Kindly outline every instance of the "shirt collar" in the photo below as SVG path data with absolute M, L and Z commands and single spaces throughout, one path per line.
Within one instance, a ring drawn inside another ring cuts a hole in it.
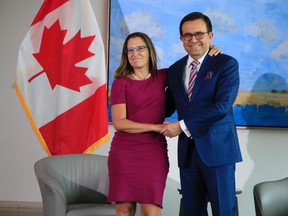
M 209 48 L 204 55 L 199 59 L 197 60 L 199 63 L 199 65 L 197 67 L 199 68 L 201 65 L 203 61 L 209 50 Z M 189 55 L 188 54 L 187 66 L 188 68 L 191 64 L 195 59 L 194 59 Z

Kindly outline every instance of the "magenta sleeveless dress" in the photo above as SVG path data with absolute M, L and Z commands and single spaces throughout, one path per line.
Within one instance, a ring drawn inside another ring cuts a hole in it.
M 119 201 L 125 201 L 142 203 L 147 204 L 156 204 L 162 208 L 163 195 L 167 177 L 169 166 L 167 147 L 167 143 L 165 137 L 159 133 L 153 132 L 134 134 L 116 131 L 114 135 L 108 157 L 109 179 L 109 189 L 108 202 Z M 165 116 L 165 88 L 167 85 L 167 70 L 158 70 L 155 76 L 151 76 L 145 80 L 133 80 L 129 78 L 125 78 L 115 79 L 112 85 L 110 100 L 112 105 L 117 104 L 126 103 L 127 107 L 127 118 L 135 122 L 150 123 L 163 123 Z

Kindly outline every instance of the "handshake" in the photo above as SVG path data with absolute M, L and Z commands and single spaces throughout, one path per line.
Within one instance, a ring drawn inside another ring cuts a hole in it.
M 157 125 L 157 129 L 156 131 L 170 138 L 172 138 L 179 135 L 182 131 L 182 129 L 181 129 L 179 121 L 175 121 L 177 122 L 164 122 L 163 124 L 159 124 Z

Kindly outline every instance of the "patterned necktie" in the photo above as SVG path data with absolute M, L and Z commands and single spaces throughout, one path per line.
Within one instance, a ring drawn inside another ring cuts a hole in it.
M 191 64 L 191 70 L 189 78 L 188 87 L 187 93 L 189 101 L 190 101 L 192 94 L 193 89 L 197 75 L 197 66 L 199 63 L 198 61 L 194 60 Z

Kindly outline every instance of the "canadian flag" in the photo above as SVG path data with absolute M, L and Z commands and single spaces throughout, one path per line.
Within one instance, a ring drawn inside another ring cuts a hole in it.
M 107 87 L 107 79 L 103 41 L 89 0 L 45 0 L 22 43 L 19 50 L 15 83 L 16 91 L 32 126 L 45 151 L 50 155 L 81 153 L 90 153 L 103 144 L 109 139 L 108 128 Z

